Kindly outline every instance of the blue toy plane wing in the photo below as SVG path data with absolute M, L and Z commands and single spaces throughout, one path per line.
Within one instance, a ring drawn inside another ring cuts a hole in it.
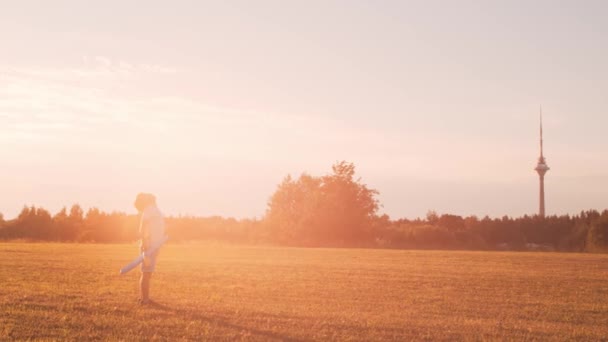
M 120 270 L 120 275 L 123 275 L 127 273 L 136 267 L 143 262 L 144 258 L 144 253 L 141 254 L 141 255 L 125 266 Z M 166 235 L 161 242 L 157 245 L 152 248 L 148 251 L 145 253 L 153 253 L 157 251 L 168 239 Z
M 120 272 L 121 275 L 125 274 L 133 269 L 143 262 L 144 258 L 143 259 L 143 255 L 141 255 L 128 264 L 121 269 Z

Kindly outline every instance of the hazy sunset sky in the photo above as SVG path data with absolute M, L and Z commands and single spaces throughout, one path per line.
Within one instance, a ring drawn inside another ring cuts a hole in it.
M 534 169 L 538 155 L 538 115 L 542 103 L 545 120 L 545 153 L 550 170 L 546 178 L 547 214 L 575 213 L 583 209 L 608 207 L 608 1 L 73 1 L 7 1 L 0 12 L 0 211 L 8 218 L 14 217 L 24 204 L 42 206 L 54 212 L 77 201 L 84 207 L 133 212 L 132 201 L 139 191 L 155 192 L 162 210 L 169 214 L 218 215 L 240 217 L 261 217 L 276 186 L 288 174 L 326 174 L 337 160 L 353 161 L 363 182 L 380 191 L 381 210 L 394 218 L 424 216 L 429 209 L 442 213 L 500 216 L 531 214 L 537 212 L 538 179 Z

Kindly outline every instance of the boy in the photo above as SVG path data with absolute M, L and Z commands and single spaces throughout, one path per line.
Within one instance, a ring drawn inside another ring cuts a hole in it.
M 142 253 L 153 247 L 161 244 L 165 235 L 165 225 L 163 216 L 156 204 L 156 199 L 154 195 L 146 193 L 140 193 L 137 196 L 134 204 L 140 215 L 140 221 L 139 234 L 141 239 L 140 246 L 140 250 Z M 141 268 L 140 289 L 140 297 L 139 302 L 144 305 L 151 302 L 149 298 L 150 278 L 155 269 L 156 261 L 159 249 L 151 255 L 145 255 Z

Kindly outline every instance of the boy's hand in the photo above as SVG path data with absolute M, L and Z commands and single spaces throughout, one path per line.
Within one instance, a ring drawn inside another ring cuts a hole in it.
M 141 240 L 140 241 L 140 251 L 143 252 L 147 251 L 148 247 L 148 243 L 147 240 L 143 239 Z

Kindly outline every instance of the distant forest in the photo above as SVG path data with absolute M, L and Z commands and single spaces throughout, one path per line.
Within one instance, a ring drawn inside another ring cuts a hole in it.
M 269 201 L 266 215 L 261 220 L 182 216 L 166 218 L 168 235 L 172 241 L 213 240 L 240 243 L 311 247 L 346 247 L 414 249 L 493 250 L 588 252 L 608 252 L 608 211 L 588 210 L 574 216 L 567 215 L 542 217 L 534 216 L 491 218 L 465 217 L 429 212 L 425 218 L 412 220 L 404 219 L 392 220 L 387 216 L 378 214 L 377 191 L 369 188 L 355 177 L 355 167 L 352 163 L 340 162 L 332 166 L 333 173 L 320 177 L 304 174 L 295 179 L 287 175 Z M 16 219 L 5 220 L 0 213 L 0 240 L 95 242 L 104 243 L 131 242 L 137 240 L 139 216 L 116 212 L 108 213 L 92 208 L 85 212 L 78 204 L 69 209 L 65 208 L 54 215 L 41 207 L 25 206 Z

